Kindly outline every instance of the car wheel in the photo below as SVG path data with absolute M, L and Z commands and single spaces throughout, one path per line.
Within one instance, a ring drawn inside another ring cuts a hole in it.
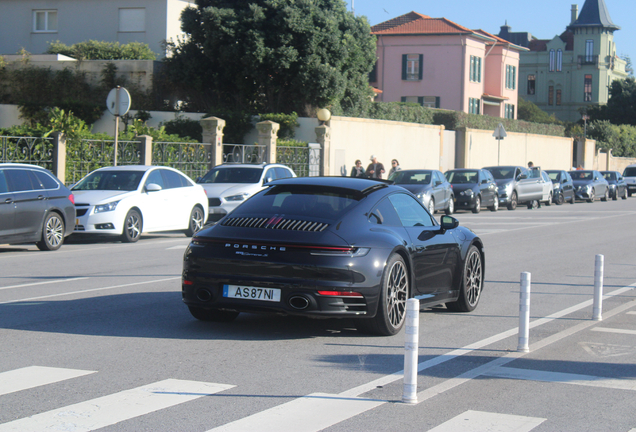
M 141 215 L 135 210 L 130 210 L 126 216 L 124 223 L 124 229 L 122 235 L 122 242 L 137 242 L 142 232 L 142 222 Z
M 65 226 L 64 222 L 58 213 L 50 212 L 45 219 L 42 228 L 42 240 L 36 243 L 39 250 L 46 251 L 54 251 L 59 249 L 62 245 L 64 241 Z
M 626 200 L 628 196 L 627 190 L 625 188 L 623 194 L 622 199 L 625 200 Z
M 230 322 L 234 320 L 239 314 L 239 312 L 233 311 L 228 311 L 212 309 L 207 309 L 191 306 L 187 306 L 192 316 L 197 319 L 202 321 L 217 322 Z
M 632 196 L 632 192 L 630 191 L 627 192 L 628 197 L 631 197 Z
M 589 197 L 587 201 L 589 203 L 593 203 L 595 199 L 595 193 L 593 188 L 590 193 Z
M 403 258 L 398 254 L 393 254 L 389 259 L 385 267 L 380 287 L 381 287 L 377 312 L 375 318 L 371 319 L 361 319 L 356 321 L 356 327 L 363 332 L 384 336 L 389 336 L 397 334 L 401 329 L 404 323 L 406 314 L 406 304 L 409 294 L 409 286 L 408 273 Z
M 435 213 L 435 203 L 434 198 L 431 197 L 429 201 L 428 208 L 429 213 L 432 215 L 436 214 Z
M 464 263 L 464 268 L 458 299 L 454 302 L 446 303 L 447 309 L 459 312 L 469 312 L 474 310 L 478 304 L 483 287 L 483 280 L 484 270 L 481 255 L 478 249 L 473 244 L 469 250 Z
M 187 237 L 191 237 L 199 231 L 201 230 L 204 224 L 204 212 L 200 206 L 195 206 L 192 210 L 190 216 L 188 229 L 186 229 L 185 234 Z
M 516 191 L 513 191 L 510 201 L 507 206 L 508 210 L 515 210 L 517 206 L 518 202 L 517 194 Z
M 576 200 L 576 197 L 574 193 L 573 192 L 570 203 L 573 204 L 575 204 Z
M 546 206 L 550 206 L 552 203 L 553 198 L 553 194 L 551 191 L 549 194 L 548 200 L 545 202 Z
M 530 200 L 527 205 L 528 209 L 536 209 L 540 207 L 539 202 L 538 200 Z
M 472 210 L 473 213 L 479 213 L 481 209 L 481 200 L 479 196 L 477 196 L 476 199 L 474 208 Z
M 563 193 L 558 193 L 557 197 L 556 198 L 556 204 L 558 205 L 562 205 L 565 201 Z
M 601 197 L 601 201 L 605 202 L 608 201 L 609 197 L 609 192 L 607 188 L 606 189 L 602 198 Z
M 489 210 L 493 212 L 495 212 L 498 210 L 499 206 L 499 202 L 498 195 L 495 195 L 493 205 L 489 207 Z
M 454 212 L 454 198 L 452 195 L 449 199 L 449 203 L 448 206 L 445 210 L 446 215 L 452 215 Z

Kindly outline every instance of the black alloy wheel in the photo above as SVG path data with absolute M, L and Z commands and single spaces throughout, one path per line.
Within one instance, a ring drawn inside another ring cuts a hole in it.
M 481 254 L 476 246 L 472 245 L 469 249 L 464 265 L 464 269 L 459 294 L 458 301 L 446 303 L 447 310 L 459 312 L 469 312 L 475 309 L 479 301 L 483 289 L 484 279 L 483 281 L 484 269 Z
M 557 196 L 556 199 L 556 203 L 557 205 L 561 205 L 565 202 L 564 195 L 561 191 Z
M 472 210 L 472 213 L 479 213 L 481 209 L 481 200 L 480 196 L 477 196 L 475 200 L 475 205 Z
M 205 214 L 203 210 L 200 206 L 195 206 L 192 210 L 190 215 L 188 229 L 185 230 L 185 234 L 187 237 L 191 237 L 199 231 L 201 230 L 205 222 L 204 220 Z
M 507 206 L 508 210 L 515 210 L 517 207 L 518 203 L 517 192 L 515 191 L 513 191 L 510 201 Z
M 407 269 L 403 258 L 398 254 L 394 254 L 389 257 L 382 277 L 381 288 L 376 316 L 372 319 L 360 319 L 356 321 L 356 326 L 359 331 L 384 336 L 391 336 L 396 334 L 400 331 L 404 324 L 406 315 L 406 304 L 409 294 L 409 279 Z
M 64 239 L 65 226 L 64 222 L 58 213 L 52 212 L 45 217 L 42 229 L 42 240 L 36 243 L 39 250 L 46 251 L 53 251 L 57 250 L 62 246 Z
M 201 321 L 214 322 L 230 322 L 234 320 L 239 314 L 239 312 L 233 311 L 228 311 L 212 309 L 206 309 L 198 307 L 192 306 L 188 306 L 189 311 L 193 317 Z
M 140 214 L 135 210 L 130 210 L 126 216 L 124 223 L 124 227 L 122 237 L 122 241 L 129 243 L 137 242 L 142 232 L 142 219 Z

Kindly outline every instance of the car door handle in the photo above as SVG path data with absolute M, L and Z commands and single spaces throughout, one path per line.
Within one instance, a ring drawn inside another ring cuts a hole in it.
M 8 198 L 6 199 L 5 199 L 4 203 L 7 204 L 11 204 L 13 202 L 12 198 Z
M 39 200 L 43 200 L 47 198 L 46 197 L 42 195 L 38 195 L 37 199 Z

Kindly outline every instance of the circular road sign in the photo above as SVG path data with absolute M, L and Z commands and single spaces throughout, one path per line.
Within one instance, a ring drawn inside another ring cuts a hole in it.
M 129 92 L 125 88 L 121 87 L 118 87 L 111 90 L 108 95 L 106 103 L 108 109 L 110 113 L 116 116 L 120 116 L 124 115 L 129 111 L 131 104 L 131 100 Z

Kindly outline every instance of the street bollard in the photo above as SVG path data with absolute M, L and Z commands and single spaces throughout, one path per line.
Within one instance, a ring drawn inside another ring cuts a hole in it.
M 595 256 L 594 284 L 593 318 L 593 320 L 600 321 L 602 320 L 602 306 L 603 288 L 604 266 L 604 255 L 599 254 Z
M 405 330 L 405 348 L 404 371 L 403 403 L 417 403 L 417 385 L 418 363 L 419 325 L 419 299 L 412 299 L 407 300 L 406 307 Z
M 521 273 L 520 288 L 519 319 L 519 329 L 518 346 L 517 351 L 522 352 L 529 352 L 529 329 L 530 307 L 531 277 L 531 273 L 527 272 Z

